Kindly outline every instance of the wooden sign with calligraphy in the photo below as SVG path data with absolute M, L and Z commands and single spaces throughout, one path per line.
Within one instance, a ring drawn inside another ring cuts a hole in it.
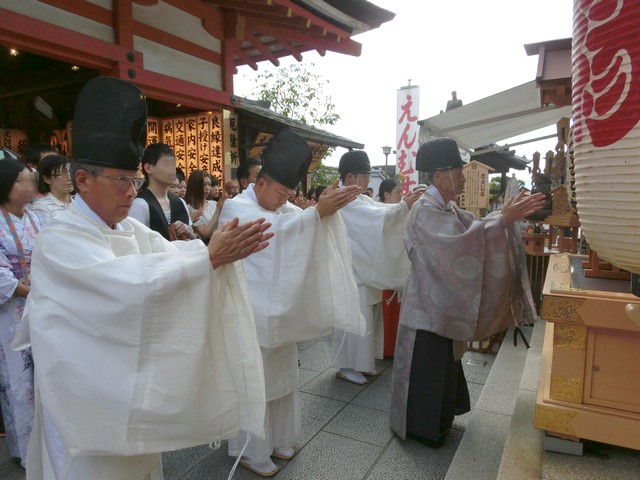
M 223 110 L 223 129 L 222 127 L 223 139 L 224 165 L 224 177 L 229 179 L 236 176 L 231 174 L 232 168 L 235 172 L 239 164 L 239 142 L 238 119 L 238 115 L 235 113 L 227 110 Z
M 223 164 L 224 149 L 223 146 L 223 112 L 220 110 L 215 110 L 211 112 L 210 119 L 210 134 L 209 139 L 210 149 L 209 156 L 210 154 L 209 171 L 217 177 L 221 184 L 225 176 Z
M 161 120 L 157 118 L 153 117 L 147 117 L 147 146 L 151 144 L 160 143 L 161 141 Z
M 460 196 L 459 205 L 460 207 L 477 213 L 481 209 L 489 208 L 489 172 L 494 170 L 492 168 L 475 160 L 473 160 L 463 167 L 463 174 L 466 180 L 464 191 Z

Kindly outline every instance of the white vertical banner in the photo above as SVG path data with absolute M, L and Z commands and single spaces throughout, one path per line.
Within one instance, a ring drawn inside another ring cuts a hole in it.
M 417 151 L 419 146 L 418 137 L 420 128 L 418 124 L 419 114 L 419 86 L 406 86 L 398 89 L 397 100 L 396 131 L 396 164 L 398 172 L 403 176 L 402 187 L 403 194 L 409 193 L 418 183 L 418 177 L 419 173 L 415 168 L 415 162 Z

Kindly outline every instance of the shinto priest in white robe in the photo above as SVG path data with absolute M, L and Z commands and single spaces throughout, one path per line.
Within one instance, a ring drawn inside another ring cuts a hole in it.
M 212 269 L 206 247 L 199 241 L 172 243 L 130 217 L 112 230 L 78 197 L 71 208 L 51 222 L 37 238 L 32 261 L 33 287 L 27 301 L 22 329 L 14 342 L 14 347 L 31 343 L 35 363 L 36 417 L 28 452 L 27 469 L 28 478 L 96 480 L 163 478 L 160 452 L 184 448 L 234 436 L 241 428 L 263 437 L 265 399 L 261 359 L 241 265 L 234 264 Z
M 332 342 L 336 368 L 349 368 L 362 372 L 370 372 L 375 370 L 375 358 L 383 358 L 383 329 L 381 304 L 382 300 L 382 289 L 402 290 L 408 276 L 410 264 L 404 247 L 403 238 L 405 224 L 409 216 L 409 209 L 404 201 L 394 204 L 385 204 L 374 200 L 363 193 L 358 198 L 340 210 L 340 214 L 346 224 L 353 258 L 353 269 L 358 286 L 360 308 L 367 322 L 367 334 L 363 337 L 348 334 L 344 336 L 338 333 L 334 337 Z
M 262 217 L 273 224 L 270 229 L 275 234 L 267 248 L 243 260 L 249 292 L 263 358 L 268 412 L 272 410 L 271 421 L 277 417 L 279 425 L 269 424 L 269 413 L 266 428 L 271 431 L 272 445 L 264 445 L 260 452 L 254 452 L 256 456 L 270 455 L 269 450 L 291 443 L 299 431 L 297 342 L 326 336 L 335 328 L 361 335 L 366 325 L 358 309 L 356 284 L 351 269 L 351 257 L 345 226 L 337 213 L 321 219 L 314 208 L 303 210 L 287 202 L 276 211 L 265 210 L 258 204 L 252 184 L 242 193 L 224 203 L 220 223 L 239 216 L 240 221 Z M 241 445 L 230 442 L 229 454 L 238 456 Z M 245 456 L 251 456 L 251 452 L 245 452 Z

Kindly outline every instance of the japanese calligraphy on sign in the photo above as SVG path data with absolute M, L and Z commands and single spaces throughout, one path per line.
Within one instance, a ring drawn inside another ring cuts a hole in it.
M 225 177 L 232 178 L 231 172 L 232 168 L 236 169 L 239 164 L 238 118 L 236 113 L 224 110 L 223 121 L 223 144 L 225 157 L 224 161 Z
M 222 122 L 223 112 L 216 109 L 210 116 L 209 137 L 210 148 L 209 155 L 210 160 L 209 167 L 209 171 L 215 175 L 221 183 L 224 176 L 225 177 L 223 169 L 223 143 Z
M 147 117 L 147 145 L 151 144 L 160 143 L 161 134 L 160 130 L 161 126 L 161 122 L 160 119 L 152 117 Z
M 419 127 L 418 123 L 419 99 L 419 86 L 409 86 L 400 88 L 397 95 L 396 138 L 396 163 L 399 173 L 403 175 L 402 192 L 404 194 L 409 193 L 418 183 L 419 172 L 415 168 L 415 159 L 419 145 L 418 141 Z
M 489 204 L 489 190 L 490 188 L 488 175 L 492 168 L 477 161 L 473 160 L 463 167 L 463 171 L 466 181 L 463 193 L 460 196 L 459 203 L 460 207 L 469 210 L 474 210 L 488 208 Z
M 159 119 L 148 117 L 148 134 L 147 138 L 148 144 L 162 142 L 172 147 L 175 153 L 177 168 L 181 169 L 188 176 L 194 170 L 201 169 L 213 174 L 221 181 L 223 177 L 223 164 L 222 111 L 201 112 L 193 116 Z

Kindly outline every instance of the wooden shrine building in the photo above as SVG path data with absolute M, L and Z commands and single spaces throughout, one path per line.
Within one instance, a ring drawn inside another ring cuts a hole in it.
M 259 134 L 273 134 L 288 123 L 266 112 L 260 117 L 251 104 L 234 95 L 233 76 L 239 66 L 247 65 L 257 70 L 259 62 L 268 61 L 277 66 L 281 58 L 292 57 L 301 62 L 303 53 L 315 50 L 322 55 L 329 51 L 355 56 L 360 55 L 362 46 L 350 37 L 378 27 L 395 15 L 366 1 L 354 0 L 0 0 L 0 138 L 4 146 L 23 152 L 31 142 L 53 142 L 68 152 L 75 100 L 82 85 L 95 76 L 112 76 L 134 82 L 147 97 L 149 113 L 149 141 L 163 141 L 174 146 L 179 165 L 187 172 L 201 167 L 222 179 L 230 178 L 235 168 L 246 156 L 241 146 L 259 143 Z M 313 143 L 320 140 L 320 145 L 352 147 L 361 145 L 324 132 L 323 135 L 300 128 L 303 137 Z M 243 123 L 250 121 L 255 137 L 248 139 Z

